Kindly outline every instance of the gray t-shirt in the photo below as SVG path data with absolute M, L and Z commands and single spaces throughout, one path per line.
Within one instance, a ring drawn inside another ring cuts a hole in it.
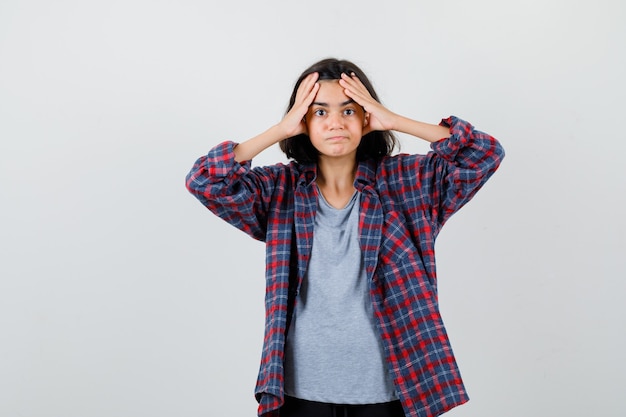
M 287 340 L 285 354 L 285 394 L 310 401 L 349 404 L 361 404 L 387 402 L 397 399 L 383 356 L 383 350 L 374 321 L 368 283 L 358 239 L 359 203 L 360 194 L 356 192 L 346 207 L 339 209 L 331 207 L 318 190 L 318 206 L 315 221 L 312 251 L 307 273 L 302 283 Z

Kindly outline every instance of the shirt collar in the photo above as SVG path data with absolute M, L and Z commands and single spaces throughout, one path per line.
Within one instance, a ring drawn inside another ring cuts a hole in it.
M 356 173 L 354 185 L 356 189 L 360 192 L 367 186 L 375 182 L 376 173 L 376 169 L 377 165 L 375 160 L 371 159 L 367 159 L 367 160 L 359 162 Z
M 307 187 L 312 184 L 315 180 L 317 176 L 317 165 L 314 163 L 309 163 L 305 164 L 301 164 L 300 168 L 299 185 Z
M 372 159 L 370 159 L 359 162 L 357 168 L 354 185 L 358 191 L 362 191 L 367 186 L 374 183 L 375 179 L 377 166 L 376 161 Z M 307 186 L 311 185 L 315 180 L 317 176 L 317 164 L 313 163 L 301 165 L 301 172 L 299 182 L 300 185 Z

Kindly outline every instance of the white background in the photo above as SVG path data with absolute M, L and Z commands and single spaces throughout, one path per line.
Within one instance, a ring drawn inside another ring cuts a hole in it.
M 355 61 L 371 77 L 383 102 L 397 112 L 430 123 L 454 113 L 500 139 L 508 153 L 502 167 L 471 203 L 449 221 L 437 243 L 441 307 L 472 401 L 448 414 L 461 417 L 520 416 L 625 416 L 626 274 L 624 133 L 626 54 L 625 4 L 620 0 L 587 2 L 547 0 L 504 1 L 287 1 L 133 0 L 83 1 L 1 0 L 0 17 L 0 417 L 252 416 L 257 412 L 253 394 L 262 343 L 264 247 L 213 216 L 184 190 L 184 178 L 194 160 L 223 139 L 245 140 L 280 120 L 297 76 L 312 63 L 330 55 Z M 255 163 L 264 165 L 283 159 L 277 148 L 265 152 Z M 403 151 L 424 153 L 426 146 L 404 136 Z

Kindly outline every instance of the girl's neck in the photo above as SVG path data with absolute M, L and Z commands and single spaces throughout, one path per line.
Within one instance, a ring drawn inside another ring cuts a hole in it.
M 332 206 L 336 208 L 343 208 L 351 199 L 355 189 L 354 182 L 357 165 L 356 161 L 353 159 L 346 163 L 346 161 L 329 161 L 321 158 L 318 163 L 317 177 L 316 182 L 326 201 Z

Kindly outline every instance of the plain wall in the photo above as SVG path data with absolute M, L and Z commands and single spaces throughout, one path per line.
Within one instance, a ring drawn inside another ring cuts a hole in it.
M 330 56 L 354 60 L 371 77 L 384 104 L 398 113 L 432 123 L 453 113 L 500 139 L 508 153 L 502 167 L 475 198 L 448 222 L 437 242 L 439 285 L 442 312 L 472 401 L 448 414 L 467 417 L 510 416 L 624 417 L 626 329 L 625 182 L 624 151 L 626 5 L 620 1 L 362 1 L 294 1 L 2 0 L 0 8 L 0 416 L 9 417 L 253 416 L 257 410 L 253 394 L 263 335 L 264 247 L 209 213 L 184 189 L 184 177 L 197 157 L 222 140 L 246 140 L 280 120 L 297 76 L 314 61 Z M 429 147 L 414 138 L 402 137 L 404 152 L 426 152 Z M 275 147 L 255 159 L 256 165 L 285 160 Z

